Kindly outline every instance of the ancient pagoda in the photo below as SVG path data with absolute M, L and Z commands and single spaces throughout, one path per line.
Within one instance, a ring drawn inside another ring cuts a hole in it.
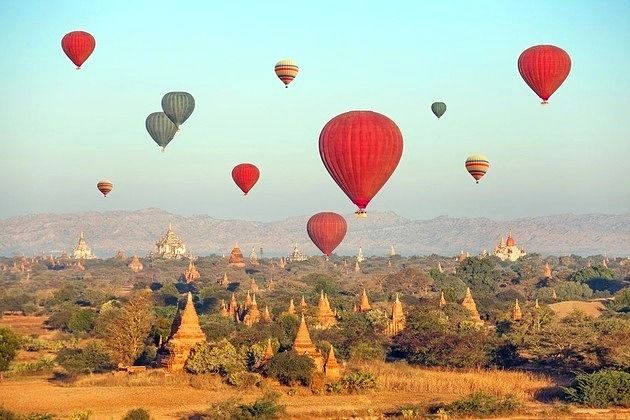
M 220 303 L 220 315 L 226 317 L 230 317 L 230 313 L 228 307 L 228 306 L 225 301 L 225 300 L 222 299 Z
M 173 322 L 172 332 L 170 337 L 162 347 L 158 356 L 158 364 L 162 367 L 170 371 L 180 371 L 184 369 L 187 360 L 193 348 L 198 344 L 206 342 L 206 337 L 199 324 L 199 319 L 194 306 L 191 293 L 189 292 L 184 310 L 180 312 Z
M 402 304 L 399 299 L 399 295 L 397 292 L 395 300 L 392 306 L 392 317 L 389 321 L 386 327 L 385 332 L 386 335 L 392 336 L 398 333 L 404 329 L 406 324 L 406 318 L 404 314 Z
M 304 295 L 302 295 L 300 305 L 300 311 L 303 315 L 308 309 L 308 305 L 304 297 Z
M 273 279 L 274 278 L 270 278 L 270 280 L 266 283 L 266 287 L 268 291 L 273 291 L 275 287 L 275 285 Z
M 320 351 L 313 345 L 305 320 L 304 315 L 302 315 L 300 325 L 294 342 L 292 348 L 295 352 L 301 355 L 305 355 L 312 359 L 315 365 L 317 371 L 322 372 L 323 370 L 323 361 Z
M 238 243 L 236 243 L 231 251 L 228 262 L 229 267 L 230 266 L 242 268 L 245 267 L 245 261 L 243 257 L 242 253 L 238 245 Z
M 514 239 L 510 231 L 505 243 L 502 237 L 498 245 L 494 251 L 494 255 L 501 259 L 503 261 L 508 260 L 513 262 L 517 260 L 521 257 L 526 255 L 525 251 L 517 247 Z
M 181 279 L 187 283 L 191 283 L 197 280 L 201 277 L 195 265 L 191 259 L 187 268 L 182 275 Z
M 253 246 L 250 254 L 250 264 L 253 265 L 259 265 L 259 264 L 255 248 Z
M 518 321 L 522 319 L 522 312 L 519 304 L 519 300 L 517 299 L 516 298 L 512 311 L 511 317 L 513 321 Z
M 251 278 L 250 288 L 251 292 L 255 293 L 259 292 L 259 287 L 254 277 Z
M 362 252 L 362 248 L 360 247 L 359 246 L 358 252 L 356 256 L 356 262 L 359 263 L 363 262 L 365 259 Z
M 143 265 L 140 261 L 137 255 L 134 255 L 128 265 L 132 272 L 137 273 L 143 270 Z
M 271 342 L 271 338 L 269 338 L 267 342 L 267 344 L 264 355 L 263 355 L 261 364 L 264 365 L 267 363 L 273 358 L 274 354 L 273 348 Z
M 294 302 L 292 297 L 290 300 L 290 302 L 287 311 L 287 313 L 291 315 L 295 315 L 296 313 Z
M 552 277 L 552 271 L 550 267 L 548 262 L 546 262 L 543 270 L 543 274 L 544 278 L 549 279 L 553 278 Z
M 288 258 L 290 262 L 298 262 L 305 261 L 309 258 L 299 250 L 298 245 L 297 243 L 296 243 L 291 254 Z
M 282 270 L 283 269 L 286 267 L 286 262 L 284 257 L 282 257 L 279 262 L 279 266 Z
M 150 255 L 152 258 L 165 259 L 180 259 L 186 256 L 186 247 L 182 240 L 174 231 L 171 224 L 169 223 L 167 230 L 164 236 L 156 242 L 156 250 Z
M 270 310 L 269 310 L 268 306 L 265 306 L 265 308 L 262 314 L 261 321 L 261 322 L 265 323 L 269 323 L 273 322 L 273 321 Z
M 228 304 L 228 311 L 230 316 L 234 319 L 236 319 L 238 314 L 238 303 L 237 301 L 234 293 L 232 293 L 231 299 L 229 303 Z
M 360 298 L 358 304 L 356 304 L 354 308 L 354 312 L 360 313 L 365 312 L 367 312 L 371 310 L 371 306 L 366 292 L 366 289 L 364 288 Z
M 446 302 L 445 296 L 443 291 L 441 291 L 439 305 L 440 309 L 441 308 L 445 307 L 447 304 L 447 300 Z
M 222 287 L 227 288 L 229 284 L 229 280 L 227 274 L 228 273 L 224 273 L 224 275 L 222 279 L 218 281 L 218 284 Z
M 93 255 L 91 249 L 87 244 L 85 240 L 83 231 L 81 231 L 79 240 L 73 251 L 73 258 L 76 260 L 84 259 L 88 260 L 91 259 L 96 259 L 97 257 Z
M 340 367 L 336 359 L 333 346 L 331 344 L 327 359 L 326 359 L 324 366 L 325 377 L 331 381 L 335 381 L 339 379 L 341 375 Z
M 396 253 L 393 245 L 391 245 L 390 248 L 389 256 L 392 257 L 396 256 L 397 255 Z
M 316 313 L 317 321 L 315 328 L 320 330 L 327 329 L 338 323 L 334 312 L 332 311 L 328 297 L 322 290 L 320 296 Z
M 483 322 L 481 319 L 476 307 L 476 303 L 474 301 L 470 288 L 468 287 L 464 298 L 461 304 L 466 309 L 467 309 L 470 315 L 470 319 L 476 324 L 482 324 Z
M 360 266 L 358 261 L 355 262 L 355 267 L 354 269 L 355 273 L 359 273 L 360 271 Z
M 114 257 L 114 259 L 119 261 L 123 261 L 127 258 L 126 257 L 124 253 L 122 250 L 118 250 Z
M 444 271 L 442 267 L 440 262 L 438 262 L 437 269 L 439 273 L 444 273 Z
M 251 300 L 250 304 L 247 308 L 242 318 L 245 325 L 250 326 L 261 321 L 261 313 L 257 305 L 256 299 L 256 295 L 254 294 Z

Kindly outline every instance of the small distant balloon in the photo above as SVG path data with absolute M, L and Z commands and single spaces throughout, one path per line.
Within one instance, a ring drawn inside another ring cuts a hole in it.
M 243 191 L 244 195 L 247 195 L 248 193 L 257 182 L 259 178 L 260 174 L 259 170 L 255 165 L 248 163 L 242 163 L 234 167 L 232 171 L 232 177 L 237 186 Z
M 442 102 L 435 102 L 431 105 L 431 109 L 435 116 L 439 119 L 446 111 L 446 104 Z
M 466 169 L 470 174 L 476 181 L 476 183 L 479 183 L 479 180 L 485 175 L 488 170 L 490 166 L 489 161 L 486 156 L 479 154 L 469 156 L 466 160 L 465 165 Z
M 276 63 L 275 68 L 275 72 L 278 78 L 284 83 L 286 88 L 288 88 L 288 85 L 294 80 L 298 73 L 299 69 L 297 65 L 293 60 L 289 59 L 285 59 Z
M 97 189 L 105 196 L 112 191 L 113 187 L 113 183 L 111 181 L 107 180 L 102 180 L 97 183 Z
M 145 125 L 147 130 L 153 139 L 162 148 L 163 152 L 165 148 L 174 137 L 177 131 L 177 127 L 164 112 L 153 112 L 146 118 Z
M 170 92 L 165 94 L 161 102 L 163 111 L 174 124 L 178 127 L 188 119 L 192 113 L 195 107 L 195 101 L 193 96 L 186 92 Z
M 81 68 L 81 66 L 90 56 L 94 50 L 96 45 L 96 41 L 92 35 L 83 31 L 74 31 L 67 34 L 62 38 L 61 45 L 64 52 L 68 57 L 76 66 L 77 70 Z
M 546 104 L 551 95 L 561 86 L 568 76 L 571 69 L 571 59 L 568 53 L 561 48 L 551 45 L 538 45 L 529 48 L 522 52 L 518 60 L 518 69 L 522 77 L 526 83 L 542 100 L 542 104 Z
M 307 221 L 307 233 L 315 245 L 328 257 L 345 237 L 347 230 L 347 222 L 341 215 L 331 212 L 322 212 L 314 215 Z

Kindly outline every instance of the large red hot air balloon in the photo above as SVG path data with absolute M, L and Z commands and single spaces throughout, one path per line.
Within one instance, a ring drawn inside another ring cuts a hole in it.
M 319 149 L 322 160 L 327 170 L 338 185 L 359 209 L 354 213 L 361 217 L 366 217 L 366 206 L 392 175 L 400 160 L 403 148 L 403 140 L 401 132 L 395 123 L 384 115 L 370 111 L 351 111 L 336 116 L 327 123 L 320 134 L 319 141 Z
M 232 171 L 232 177 L 234 181 L 237 185 L 244 193 L 245 196 L 258 181 L 260 174 L 259 169 L 255 165 L 248 163 L 243 163 L 234 167 Z
M 542 99 L 542 103 L 546 104 L 551 95 L 560 87 L 569 74 L 571 67 L 571 59 L 568 53 L 561 48 L 551 45 L 538 45 L 526 49 L 520 56 L 518 60 L 518 68 L 522 77 L 529 87 Z
M 61 42 L 62 48 L 65 53 L 76 66 L 79 70 L 82 64 L 86 61 L 95 49 L 96 41 L 92 35 L 83 31 L 75 31 L 67 34 L 63 37 Z
M 344 218 L 339 214 L 331 212 L 322 212 L 314 215 L 307 221 L 307 233 L 315 245 L 328 257 L 341 242 L 345 236 L 347 231 L 347 224 Z

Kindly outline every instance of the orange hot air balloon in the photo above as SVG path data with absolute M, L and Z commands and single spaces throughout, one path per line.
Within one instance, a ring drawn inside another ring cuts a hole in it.
M 234 167 L 232 171 L 232 177 L 234 181 L 237 185 L 244 193 L 246 196 L 248 193 L 258 180 L 260 175 L 259 169 L 255 165 L 248 163 L 242 163 Z
M 397 125 L 389 118 L 381 114 L 370 111 L 351 111 L 339 115 L 330 120 L 321 131 L 319 138 L 319 146 L 320 156 L 328 172 L 342 190 L 359 209 L 354 213 L 359 217 L 366 217 L 366 207 L 373 198 L 388 180 L 396 168 L 401 158 L 403 149 L 403 137 Z
M 347 231 L 347 224 L 344 218 L 339 214 L 331 212 L 322 212 L 314 215 L 307 221 L 307 233 L 315 245 L 328 257 L 341 242 L 345 236 Z
M 466 169 L 470 174 L 476 181 L 476 183 L 479 183 L 479 180 L 485 175 L 488 170 L 490 165 L 488 160 L 486 156 L 480 154 L 476 154 L 468 157 L 465 163 Z
M 108 193 L 112 191 L 113 187 L 113 183 L 111 181 L 107 180 L 102 180 L 97 183 L 97 189 L 104 195 L 102 196 L 107 196 Z
M 284 83 L 286 88 L 288 88 L 288 85 L 294 80 L 298 73 L 299 69 L 297 65 L 293 60 L 289 59 L 285 59 L 276 63 L 275 68 L 275 72 L 278 78 Z
M 94 50 L 96 45 L 96 41 L 92 35 L 83 31 L 74 31 L 65 35 L 62 39 L 61 43 L 63 51 L 76 66 L 77 70 L 80 70 L 82 64 L 87 60 Z

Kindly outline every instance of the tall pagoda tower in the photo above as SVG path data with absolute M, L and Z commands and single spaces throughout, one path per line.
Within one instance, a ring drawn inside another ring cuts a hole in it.
M 304 315 L 302 315 L 300 325 L 294 342 L 292 348 L 295 352 L 301 355 L 305 355 L 312 359 L 315 365 L 317 371 L 322 372 L 323 370 L 323 359 L 321 354 L 311 341 L 310 335 L 305 320 Z
M 402 304 L 399 299 L 399 295 L 397 292 L 395 300 L 392 306 L 392 317 L 387 326 L 385 331 L 386 335 L 392 336 L 398 333 L 404 329 L 406 324 L 406 318 L 404 314 Z
M 470 314 L 470 319 L 476 324 L 482 324 L 483 322 L 480 317 L 479 313 L 476 307 L 476 304 L 472 296 L 470 287 L 468 287 L 464 298 L 462 302 L 462 306 L 467 309 Z

